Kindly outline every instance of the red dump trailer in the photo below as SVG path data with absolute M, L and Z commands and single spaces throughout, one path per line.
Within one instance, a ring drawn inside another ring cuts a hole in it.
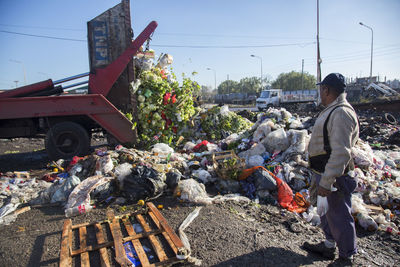
M 88 23 L 88 33 L 90 68 L 90 72 L 55 81 L 51 79 L 0 93 L 0 138 L 33 137 L 45 136 L 45 146 L 50 159 L 69 158 L 76 155 L 85 155 L 90 147 L 91 134 L 96 131 L 103 131 L 121 143 L 135 143 L 136 135 L 132 123 L 122 112 L 136 112 L 136 104 L 134 95 L 130 92 L 129 87 L 134 78 L 132 59 L 142 45 L 147 41 L 158 25 L 154 20 L 133 40 L 130 25 L 129 0 L 122 0 L 120 4 L 108 10 Z M 87 76 L 89 77 L 88 81 L 76 83 L 72 86 L 88 83 L 88 93 L 79 95 L 61 94 L 72 85 L 63 87 L 62 83 Z

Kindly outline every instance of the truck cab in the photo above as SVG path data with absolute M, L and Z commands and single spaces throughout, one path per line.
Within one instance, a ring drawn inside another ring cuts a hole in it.
M 268 90 L 263 90 L 258 98 L 257 97 L 256 103 L 256 107 L 261 111 L 268 108 L 269 107 L 275 106 L 279 106 L 280 102 L 281 95 L 282 93 L 282 89 L 266 89 Z

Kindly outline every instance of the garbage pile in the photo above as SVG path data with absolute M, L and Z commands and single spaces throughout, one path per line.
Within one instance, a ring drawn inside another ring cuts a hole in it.
M 308 189 L 312 174 L 308 166 L 307 148 L 314 119 L 310 117 L 301 118 L 283 109 L 270 108 L 265 112 L 258 113 L 257 120 L 254 124 L 242 118 L 237 120 L 227 107 L 218 107 L 208 112 L 201 112 L 194 120 L 195 129 L 199 134 L 193 136 L 203 138 L 213 137 L 202 131 L 205 121 L 213 121 L 220 132 L 221 140 L 213 139 L 196 139 L 182 142 L 173 147 L 164 143 L 156 143 L 147 151 L 124 147 L 120 145 L 112 149 L 104 147 L 85 157 L 74 157 L 71 161 L 61 160 L 54 162 L 57 172 L 53 171 L 39 179 L 23 180 L 4 175 L 1 179 L 1 194 L 2 206 L 0 210 L 1 223 L 10 223 L 16 216 L 7 218 L 20 204 L 41 205 L 48 203 L 59 203 L 64 206 L 66 217 L 74 216 L 89 211 L 97 206 L 118 205 L 125 205 L 133 203 L 143 203 L 164 194 L 172 194 L 182 200 L 203 205 L 233 200 L 233 201 L 256 202 L 277 205 L 302 215 L 305 220 L 316 225 L 320 222 L 316 207 L 310 206 Z M 400 207 L 400 150 L 373 150 L 367 141 L 360 140 L 352 153 L 357 168 L 350 174 L 358 178 L 359 183 L 353 198 L 353 214 L 359 224 L 370 231 L 380 229 L 398 234 Z M 212 198 L 207 191 L 208 188 L 214 188 L 220 194 Z M 232 124 L 227 122 L 240 121 L 235 127 L 236 132 L 232 132 Z M 230 119 L 220 119 L 229 113 Z
M 400 127 L 398 123 L 400 118 L 400 114 L 392 113 L 387 113 L 377 112 L 373 110 L 367 110 L 358 112 L 360 124 L 360 136 L 363 140 L 368 142 L 370 146 L 379 149 L 396 149 L 400 144 Z
M 54 162 L 53 171 L 38 179 L 17 179 L 11 174 L 1 175 L 0 210 L 0 223 L 8 223 L 17 217 L 14 212 L 20 204 L 41 205 L 52 203 L 63 205 L 67 217 L 87 212 L 97 206 L 122 205 L 147 201 L 165 194 L 173 194 L 182 200 L 199 204 L 210 204 L 225 201 L 252 201 L 277 205 L 302 215 L 305 220 L 317 225 L 320 219 L 316 207 L 310 206 L 308 189 L 312 174 L 308 166 L 307 148 L 315 118 L 295 115 L 283 108 L 270 108 L 266 111 L 257 113 L 241 112 L 247 119 L 229 110 L 228 106 L 216 107 L 206 110 L 193 106 L 193 92 L 200 89 L 198 84 L 184 77 L 182 86 L 177 82 L 174 73 L 166 68 L 172 63 L 172 56 L 165 54 L 161 55 L 157 63 L 153 65 L 154 53 L 149 57 L 135 58 L 135 65 L 140 68 L 139 78 L 132 86 L 132 91 L 136 93 L 139 110 L 136 127 L 140 143 L 145 150 L 127 148 L 120 145 L 113 149 L 100 148 L 90 155 Z M 389 114 L 379 117 L 365 113 L 360 119 L 361 139 L 352 154 L 357 167 L 352 174 L 360 180 L 354 199 L 353 213 L 361 226 L 372 231 L 381 227 L 397 233 L 400 213 L 400 152 L 397 145 L 400 135 L 396 119 Z M 210 197 L 207 188 L 213 188 L 222 195 Z M 127 114 L 132 120 L 134 115 Z

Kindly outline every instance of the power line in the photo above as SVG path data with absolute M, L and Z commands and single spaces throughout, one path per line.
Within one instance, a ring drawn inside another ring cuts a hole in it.
M 159 47 L 166 47 L 185 48 L 233 48 L 256 48 L 275 47 L 294 46 L 299 46 L 304 47 L 308 45 L 315 44 L 315 42 L 309 42 L 305 43 L 299 43 L 279 44 L 259 45 L 248 45 L 228 46 L 213 46 L 187 45 L 160 45 L 154 44 L 150 46 Z
M 50 30 L 59 30 L 76 31 L 84 31 L 86 30 L 80 29 L 65 28 L 47 27 L 38 26 L 26 25 L 22 25 L 4 24 L 0 23 L 0 26 L 12 27 L 23 28 L 43 29 Z
M 310 42 L 306 43 L 298 43 L 280 44 L 258 45 L 252 45 L 254 46 L 249 45 L 243 46 L 244 45 L 236 46 L 201 46 L 195 45 L 197 46 L 191 45 L 167 45 L 163 44 L 163 45 L 152 44 L 152 46 L 157 47 L 166 47 L 187 48 L 253 48 L 274 47 L 295 46 L 299 46 L 304 47 L 311 44 L 315 44 L 315 42 Z M 53 39 L 61 40 L 74 41 L 85 42 L 88 40 L 58 37 L 43 35 L 29 34 L 17 32 L 1 30 L 0 31 L 1 32 L 12 34 L 35 37 Z
M 12 34 L 27 36 L 43 38 L 51 39 L 64 40 L 69 41 L 73 41 L 86 42 L 87 40 L 80 39 L 76 39 L 68 38 L 58 37 L 42 35 L 29 34 L 16 32 L 10 31 L 0 30 L 0 32 L 2 32 Z

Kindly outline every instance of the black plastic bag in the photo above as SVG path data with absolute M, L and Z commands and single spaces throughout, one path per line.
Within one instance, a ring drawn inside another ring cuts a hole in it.
M 181 179 L 182 175 L 180 173 L 173 171 L 171 171 L 166 174 L 166 183 L 168 187 L 170 190 L 174 190 L 178 184 Z
M 92 191 L 91 190 L 90 195 L 91 199 L 95 199 L 97 203 L 101 202 L 105 200 L 111 196 L 115 191 L 116 185 L 115 180 L 112 180 L 108 182 L 97 187 Z
M 132 169 L 132 173 L 128 176 L 124 178 L 123 183 L 122 194 L 128 201 L 132 202 L 136 202 L 141 199 L 144 199 L 155 196 L 159 194 L 164 191 L 166 185 L 162 179 L 161 175 L 155 170 L 146 166 L 139 166 Z
M 261 168 L 258 168 L 251 176 L 252 179 L 256 188 L 256 190 L 263 190 L 274 191 L 277 189 L 277 185 L 275 179 L 267 172 Z

